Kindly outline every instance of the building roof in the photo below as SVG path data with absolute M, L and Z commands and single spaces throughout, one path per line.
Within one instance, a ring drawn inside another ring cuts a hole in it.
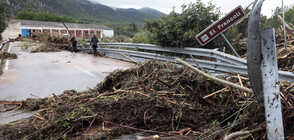
M 58 27 L 63 28 L 64 26 L 62 22 L 56 22 L 44 21 L 40 21 L 24 20 L 18 20 L 16 21 L 20 21 L 22 26 L 26 26 L 43 27 Z M 107 26 L 102 25 L 88 24 L 83 24 L 69 23 L 65 23 L 68 28 L 77 28 L 92 29 L 96 29 L 113 30 Z

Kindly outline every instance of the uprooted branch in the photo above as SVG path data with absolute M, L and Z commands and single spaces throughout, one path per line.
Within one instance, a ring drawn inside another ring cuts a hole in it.
M 220 79 L 207 74 L 194 67 L 191 65 L 180 59 L 177 59 L 175 60 L 187 67 L 195 72 L 196 72 L 204 76 L 205 77 L 220 83 L 226 85 L 236 88 L 245 92 L 252 93 L 254 92 L 252 90 L 245 87 L 243 87 L 233 83 Z

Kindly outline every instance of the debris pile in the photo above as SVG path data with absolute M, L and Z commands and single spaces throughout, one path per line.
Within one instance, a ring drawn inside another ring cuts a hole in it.
M 17 55 L 14 53 L 4 52 L 0 52 L 0 59 L 17 59 Z
M 294 59 L 294 38 L 290 36 L 288 36 L 287 41 L 287 50 L 285 47 L 285 43 L 283 37 L 283 32 L 279 30 L 276 33 L 276 40 L 277 54 L 278 64 L 279 70 L 288 71 L 294 72 L 294 65 L 293 67 Z M 242 58 L 246 59 L 247 55 L 246 53 L 247 49 L 247 38 L 243 39 L 240 39 L 239 42 L 241 49 L 240 48 L 241 56 Z
M 13 53 L 4 52 L 0 52 L 0 76 L 3 72 L 2 68 L 2 64 L 5 62 L 2 60 L 7 59 L 17 59 L 17 55 Z
M 292 40 L 287 43 L 288 44 L 287 46 L 287 50 L 284 46 L 284 44 L 278 44 L 277 47 L 278 59 L 277 57 L 278 62 L 278 66 L 280 70 L 289 71 L 294 72 L 294 65 L 293 67 L 294 61 L 294 39 Z
M 180 68 L 171 63 L 154 61 L 149 60 L 135 68 L 122 71 L 117 70 L 108 75 L 103 82 L 99 83 L 96 87 L 83 92 L 78 92 L 74 90 L 67 90 L 61 95 L 48 98 L 27 99 L 21 102 L 19 108 L 36 111 L 35 115 L 23 121 L 10 125 L 0 127 L 0 137 L 7 139 L 72 139 L 85 139 L 89 138 L 98 139 L 109 139 L 122 135 L 140 133 L 146 136 L 155 135 L 161 138 L 165 137 L 179 139 L 219 139 L 223 138 L 225 134 L 243 130 L 253 130 L 251 134 L 245 135 L 244 138 L 249 138 L 261 139 L 266 138 L 264 108 L 262 104 L 257 102 L 252 95 L 214 82 L 199 75 L 184 67 Z M 293 83 L 287 82 L 283 82 L 281 88 L 282 93 L 283 114 L 285 125 L 285 134 L 287 139 L 294 139 L 294 131 L 293 127 L 294 123 L 294 95 Z M 238 76 L 226 78 L 232 82 L 249 87 L 248 79 Z
M 39 47 L 31 50 L 32 53 L 41 52 L 60 52 L 62 50 L 71 50 L 70 44 L 69 40 L 65 37 L 61 36 L 51 36 L 44 34 L 38 34 L 37 39 L 40 42 L 44 42 L 42 43 L 44 44 Z

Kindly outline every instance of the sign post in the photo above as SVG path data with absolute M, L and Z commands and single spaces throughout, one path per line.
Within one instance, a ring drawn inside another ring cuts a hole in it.
M 223 33 L 221 33 L 221 35 L 226 42 L 233 51 L 234 52 L 236 56 L 240 58 L 240 56 L 238 54 L 229 41 Z
M 246 14 L 242 7 L 240 6 L 239 6 L 233 10 L 225 16 L 222 18 L 218 20 L 201 32 L 197 35 L 196 36 L 197 41 L 203 46 L 210 42 L 211 41 L 216 37 L 225 31 L 239 21 L 243 19 L 246 15 Z

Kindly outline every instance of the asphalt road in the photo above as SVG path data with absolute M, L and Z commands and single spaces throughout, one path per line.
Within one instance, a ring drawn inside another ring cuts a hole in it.
M 4 72 L 0 77 L 0 100 L 6 100 L 10 101 L 17 100 L 23 100 L 27 98 L 44 97 L 50 97 L 53 93 L 57 95 L 62 94 L 63 91 L 69 89 L 74 89 L 78 91 L 83 91 L 87 89 L 87 87 L 91 88 L 102 82 L 109 73 L 117 69 L 127 69 L 133 67 L 134 65 L 130 63 L 109 58 L 101 57 L 94 57 L 88 54 L 75 53 L 71 53 L 67 51 L 48 53 L 29 53 L 30 46 L 27 51 L 21 42 L 12 42 L 9 51 L 18 55 L 18 59 L 6 61 Z

